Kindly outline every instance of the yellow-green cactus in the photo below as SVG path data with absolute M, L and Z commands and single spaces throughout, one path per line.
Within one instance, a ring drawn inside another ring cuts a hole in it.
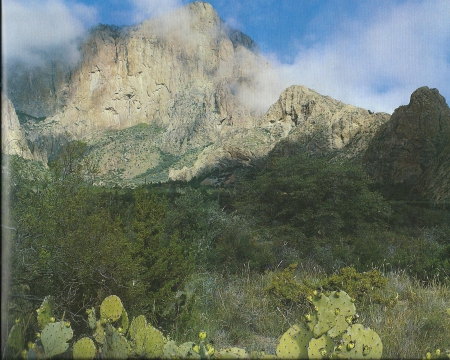
M 73 358 L 76 359 L 92 359 L 95 357 L 96 353 L 96 348 L 94 343 L 90 338 L 86 337 L 84 337 L 76 342 L 73 347 Z
M 311 339 L 308 345 L 308 358 L 313 359 L 317 359 L 326 358 L 330 357 L 334 349 L 334 345 L 335 345 L 333 341 L 330 337 L 326 335 L 322 335 L 322 336 L 316 339 L 316 338 Z
M 123 305 L 119 297 L 115 295 L 111 295 L 104 299 L 100 307 L 100 318 L 103 323 L 110 322 L 114 322 L 120 319 L 124 310 Z
M 342 355 L 346 358 L 355 359 L 380 359 L 382 355 L 382 343 L 380 338 L 376 332 L 359 324 L 354 324 L 349 326 L 342 337 L 344 341 L 344 346 L 340 353 Z
M 145 356 L 151 358 L 158 358 L 162 356 L 164 351 L 164 346 L 166 342 L 164 337 L 161 332 L 150 325 L 147 325 L 147 327 L 139 329 L 136 334 L 135 339 L 135 346 L 136 354 L 141 356 Z
M 215 354 L 215 357 L 219 358 L 228 359 L 247 359 L 249 358 L 249 354 L 243 349 L 235 347 L 231 347 L 231 348 L 222 349 Z
M 309 342 L 313 337 L 313 333 L 305 324 L 302 323 L 294 325 L 283 334 L 276 349 L 276 353 L 279 358 L 284 358 L 288 359 L 295 358 L 306 358 L 308 355 L 308 348 Z
M 48 324 L 52 322 L 51 320 L 52 318 L 54 319 L 53 313 L 54 301 L 52 297 L 50 296 L 46 296 L 48 297 L 45 297 L 40 307 L 36 310 L 37 314 L 37 319 L 40 329 L 42 329 Z
M 144 315 L 141 315 L 133 319 L 129 328 L 129 332 L 128 334 L 130 338 L 130 339 L 135 340 L 136 334 L 139 330 L 145 328 L 147 325 L 147 321 Z

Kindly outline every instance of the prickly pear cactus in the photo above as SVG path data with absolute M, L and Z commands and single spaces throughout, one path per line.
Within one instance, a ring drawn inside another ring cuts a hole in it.
M 96 313 L 95 308 L 91 308 L 91 309 L 86 310 L 86 312 L 88 315 L 88 324 L 91 329 L 95 329 L 96 328 L 96 324 L 97 320 L 96 317 Z
M 102 351 L 104 357 L 108 359 L 126 359 L 129 354 L 129 348 L 128 343 L 125 337 L 119 333 L 117 329 L 115 329 L 112 325 L 108 324 L 106 326 L 106 333 L 105 342 Z
M 7 341 L 7 345 L 14 357 L 24 349 L 25 345 L 24 330 L 23 326 L 19 321 L 14 324 L 10 331 L 8 335 Z
M 154 328 L 150 325 L 137 331 L 135 339 L 135 345 L 136 353 L 141 356 L 145 356 L 151 358 L 160 358 L 163 354 L 165 342 L 166 342 L 162 333 L 158 330 Z
M 128 334 L 130 338 L 130 339 L 135 340 L 136 335 L 139 330 L 145 328 L 147 325 L 147 321 L 144 315 L 141 315 L 133 319 L 129 328 Z
M 96 348 L 94 343 L 90 338 L 86 337 L 84 337 L 76 342 L 73 347 L 73 358 L 76 359 L 92 359 L 95 357 L 96 353 Z
M 313 337 L 313 333 L 305 324 L 301 323 L 292 326 L 288 331 L 283 334 L 278 345 L 276 349 L 276 353 L 279 358 L 284 358 L 288 359 L 297 358 L 306 358 L 308 354 L 308 347 L 310 339 Z
M 105 298 L 102 303 L 100 307 L 100 319 L 103 323 L 110 322 L 114 322 L 120 319 L 124 310 L 123 305 L 119 297 L 112 295 Z
M 346 319 L 353 317 L 356 313 L 356 308 L 353 301 L 347 293 L 343 291 L 333 291 L 329 297 L 331 309 L 333 310 L 336 318 L 335 325 L 328 331 L 327 335 L 334 338 L 342 334 L 346 330 L 349 325 Z
M 218 351 L 215 355 L 215 357 L 219 358 L 230 359 L 247 359 L 249 358 L 249 354 L 243 349 L 235 347 L 230 347 L 232 348 L 228 348 Z
M 46 357 L 51 357 L 56 355 L 61 354 L 67 350 L 69 346 L 68 342 L 73 336 L 73 332 L 69 323 L 69 327 L 66 322 L 56 322 L 47 324 L 40 334 L 40 338 L 45 352 Z
M 129 320 L 128 315 L 125 309 L 123 309 L 121 316 L 119 320 L 119 327 L 123 330 L 120 332 L 126 333 L 128 329 L 129 325 Z
M 381 340 L 377 333 L 370 329 L 360 324 L 354 324 L 349 326 L 343 335 L 343 341 L 342 348 L 339 353 L 346 358 L 353 359 L 377 359 L 381 358 L 383 349 Z
M 199 346 L 192 342 L 185 342 L 179 346 L 179 356 L 183 359 L 199 359 L 201 358 L 199 354 L 199 349 L 196 349 L 197 351 L 194 350 L 194 347 Z
M 312 302 L 315 307 L 317 322 L 314 326 L 313 331 L 315 337 L 319 337 L 326 333 L 336 325 L 336 319 L 335 310 L 331 308 L 331 301 L 324 293 L 318 293 L 314 295 Z
M 318 338 L 312 338 L 309 343 L 308 348 L 308 359 L 316 359 L 329 358 L 334 350 L 334 343 L 331 337 L 327 335 L 323 335 Z
M 54 306 L 54 302 L 53 297 L 49 296 L 45 297 L 40 307 L 36 310 L 37 314 L 37 318 L 38 324 L 40 329 L 44 329 L 44 328 L 47 324 L 51 323 L 51 319 L 53 318 L 53 312 L 52 310 Z
M 170 340 L 164 345 L 163 354 L 163 358 L 169 359 L 176 358 L 180 356 L 179 351 L 179 347 L 177 346 L 175 341 L 171 340 Z
M 99 319 L 96 323 L 94 332 L 93 336 L 96 342 L 100 344 L 104 344 L 105 341 L 106 331 L 100 320 Z

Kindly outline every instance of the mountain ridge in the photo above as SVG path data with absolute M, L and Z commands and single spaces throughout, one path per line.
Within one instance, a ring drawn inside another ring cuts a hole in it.
M 85 140 L 89 146 L 88 155 L 101 167 L 98 185 L 119 184 L 130 186 L 145 182 L 175 180 L 186 181 L 217 169 L 250 165 L 269 156 L 283 156 L 304 152 L 312 156 L 326 156 L 334 159 L 347 158 L 363 163 L 376 181 L 385 181 L 376 173 L 370 153 L 375 153 L 374 140 L 381 130 L 391 126 L 395 114 L 375 113 L 336 100 L 300 85 L 289 86 L 265 109 L 261 104 L 266 100 L 267 86 L 276 88 L 276 75 L 252 38 L 224 23 L 210 4 L 197 1 L 160 17 L 129 27 L 99 25 L 93 28 L 81 47 L 81 61 L 72 69 L 54 59 L 39 69 L 19 69 L 16 77 L 9 73 L 7 91 L 23 121 L 14 125 L 25 136 L 32 158 L 45 162 L 54 156 L 64 144 L 73 139 Z M 443 197 L 434 195 L 446 182 L 440 166 L 448 162 L 445 148 L 435 156 L 439 160 L 426 170 L 431 174 L 415 184 L 425 189 L 423 193 L 436 199 Z M 431 178 L 444 179 L 436 182 Z

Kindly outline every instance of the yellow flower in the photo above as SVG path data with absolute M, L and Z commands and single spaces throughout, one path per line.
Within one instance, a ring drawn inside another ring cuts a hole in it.
M 202 329 L 199 333 L 199 338 L 200 340 L 204 340 L 205 339 L 207 335 L 205 331 L 203 330 Z

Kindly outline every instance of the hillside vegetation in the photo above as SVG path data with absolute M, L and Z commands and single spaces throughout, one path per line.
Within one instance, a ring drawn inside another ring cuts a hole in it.
M 210 187 L 200 186 L 200 178 L 187 183 L 175 182 L 139 186 L 135 189 L 92 187 L 97 170 L 83 155 L 88 151 L 84 143 L 77 141 L 65 146 L 47 169 L 15 156 L 9 158 L 10 194 L 11 222 L 8 226 L 11 251 L 11 283 L 8 321 L 11 327 L 16 319 L 28 319 L 25 336 L 28 342 L 34 340 L 38 325 L 31 315 L 48 294 L 55 299 L 55 314 L 70 321 L 76 334 L 86 333 L 87 325 L 85 311 L 100 304 L 106 296 L 114 294 L 121 298 L 130 318 L 142 314 L 165 334 L 180 342 L 194 339 L 203 328 L 218 347 L 233 346 L 275 354 L 275 347 L 280 335 L 311 309 L 307 297 L 315 290 L 346 290 L 356 301 L 361 322 L 378 332 L 384 345 L 383 358 L 422 358 L 429 349 L 450 348 L 450 211 L 445 205 L 412 202 L 384 197 L 360 167 L 344 160 L 336 162 L 299 155 L 270 159 L 256 169 L 235 169 L 235 181 L 226 186 Z

